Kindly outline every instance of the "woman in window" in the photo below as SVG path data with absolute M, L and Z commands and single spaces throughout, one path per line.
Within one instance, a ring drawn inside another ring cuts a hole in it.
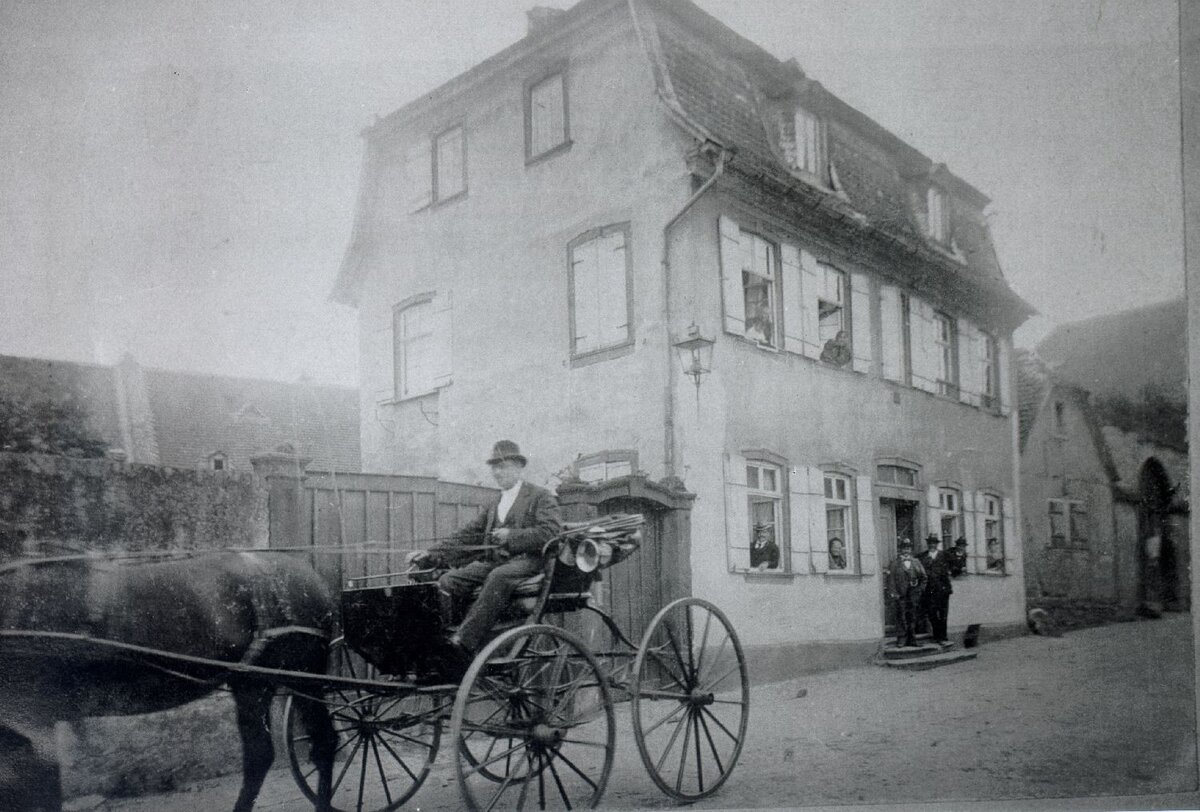
M 773 537 L 773 527 L 767 524 L 759 523 L 754 526 L 754 537 L 750 553 L 750 565 L 752 569 L 766 570 L 767 569 L 779 569 L 779 548 Z
M 845 545 L 842 539 L 835 536 L 829 540 L 829 569 L 845 570 L 847 565 L 846 556 Z

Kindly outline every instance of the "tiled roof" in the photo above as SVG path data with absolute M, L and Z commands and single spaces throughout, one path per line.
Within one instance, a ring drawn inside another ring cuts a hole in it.
M 224 453 L 231 468 L 248 471 L 251 457 L 289 443 L 300 456 L 311 457 L 310 470 L 358 471 L 361 464 L 357 392 L 353 388 L 337 387 L 145 369 L 145 376 L 158 444 L 161 465 L 191 467 L 204 463 L 213 453 Z
M 1149 383 L 1159 384 L 1181 402 L 1187 398 L 1187 316 L 1185 299 L 1178 299 L 1061 325 L 1049 334 L 1037 347 L 1038 353 L 1060 378 L 1077 384 L 1098 395 L 1121 395 L 1136 400 L 1142 387 Z

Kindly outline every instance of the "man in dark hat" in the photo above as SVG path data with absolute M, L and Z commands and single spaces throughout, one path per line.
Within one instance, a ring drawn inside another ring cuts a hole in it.
M 951 578 L 952 562 L 949 554 L 941 549 L 941 541 L 936 535 L 931 535 L 926 539 L 927 547 L 923 563 L 927 574 L 927 582 L 922 599 L 922 606 L 926 617 L 930 623 L 933 641 L 938 644 L 944 646 L 948 644 L 947 633 L 948 608 L 949 598 L 953 591 Z
M 915 646 L 916 614 L 926 579 L 926 574 L 920 562 L 913 555 L 913 542 L 907 538 L 900 538 L 898 545 L 899 554 L 892 563 L 889 574 L 889 589 L 891 597 L 896 602 L 898 611 L 897 626 L 897 646 Z
M 509 605 L 513 591 L 521 581 L 543 570 L 542 550 L 546 542 L 560 532 L 561 522 L 556 497 L 547 490 L 522 480 L 527 462 L 516 443 L 506 440 L 497 441 L 487 462 L 501 492 L 497 499 L 469 523 L 454 534 L 451 546 L 493 544 L 497 547 L 484 558 L 449 570 L 439 578 L 443 616 L 447 626 L 452 625 L 475 590 L 480 589 L 479 597 L 466 613 L 457 631 L 450 637 L 450 644 L 462 666 L 468 663 L 472 654 L 482 646 L 489 631 Z M 410 555 L 410 560 L 418 564 L 433 557 L 422 552 Z
M 948 551 L 950 558 L 950 574 L 954 577 L 960 576 L 966 573 L 968 560 L 967 543 L 965 538 L 959 537 L 955 542 L 953 550 Z

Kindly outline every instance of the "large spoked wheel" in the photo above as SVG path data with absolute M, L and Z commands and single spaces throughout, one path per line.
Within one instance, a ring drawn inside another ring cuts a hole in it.
M 438 749 L 441 735 L 440 719 L 449 695 L 407 692 L 397 685 L 397 693 L 384 695 L 360 689 L 334 688 L 324 698 L 338 739 L 333 770 L 333 809 L 337 812 L 384 812 L 397 809 L 416 792 L 428 776 Z M 311 738 L 295 706 L 296 697 L 289 697 L 285 709 L 287 747 L 292 774 L 307 799 L 317 802 L 317 775 L 309 754 Z M 380 680 L 379 672 L 348 649 L 341 637 L 331 644 L 329 674 L 357 679 Z
M 569 809 L 599 805 L 612 767 L 615 745 L 615 721 L 612 701 L 605 678 L 594 656 L 576 636 L 554 626 L 529 625 L 510 630 L 496 638 L 477 655 L 459 687 L 451 720 L 451 734 L 455 743 L 457 777 L 463 801 L 470 810 Z
M 748 721 L 749 685 L 743 651 L 730 622 L 716 606 L 702 599 L 686 598 L 670 603 L 655 616 L 642 639 L 634 665 L 634 676 L 631 689 L 633 730 L 640 756 L 652 780 L 666 794 L 680 801 L 692 801 L 712 795 L 727 780 L 741 753 Z

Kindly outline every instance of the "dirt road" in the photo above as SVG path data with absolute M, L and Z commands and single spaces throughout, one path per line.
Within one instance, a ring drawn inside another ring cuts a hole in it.
M 739 767 L 719 795 L 692 808 L 749 808 L 1093 796 L 1095 805 L 1129 809 L 1157 805 L 1151 794 L 1186 793 L 1197 789 L 1192 627 L 1189 615 L 1171 615 L 1161 620 L 1121 624 L 1073 632 L 1060 638 L 1026 637 L 987 644 L 976 660 L 924 672 L 900 672 L 871 666 L 844 670 L 754 689 L 750 733 Z M 629 733 L 627 706 L 619 706 L 618 753 L 604 806 L 610 809 L 671 808 L 646 776 Z M 104 802 L 92 798 L 78 808 L 135 812 L 228 809 L 236 794 L 237 778 L 202 783 L 175 794 Z M 445 752 L 427 784 L 406 808 L 414 810 L 456 810 L 461 807 Z M 257 809 L 274 812 L 309 809 L 283 769 L 270 775 Z M 1141 796 L 1146 804 L 1117 801 L 1094 796 Z M 1196 796 L 1166 802 L 1176 808 L 1194 807 Z

